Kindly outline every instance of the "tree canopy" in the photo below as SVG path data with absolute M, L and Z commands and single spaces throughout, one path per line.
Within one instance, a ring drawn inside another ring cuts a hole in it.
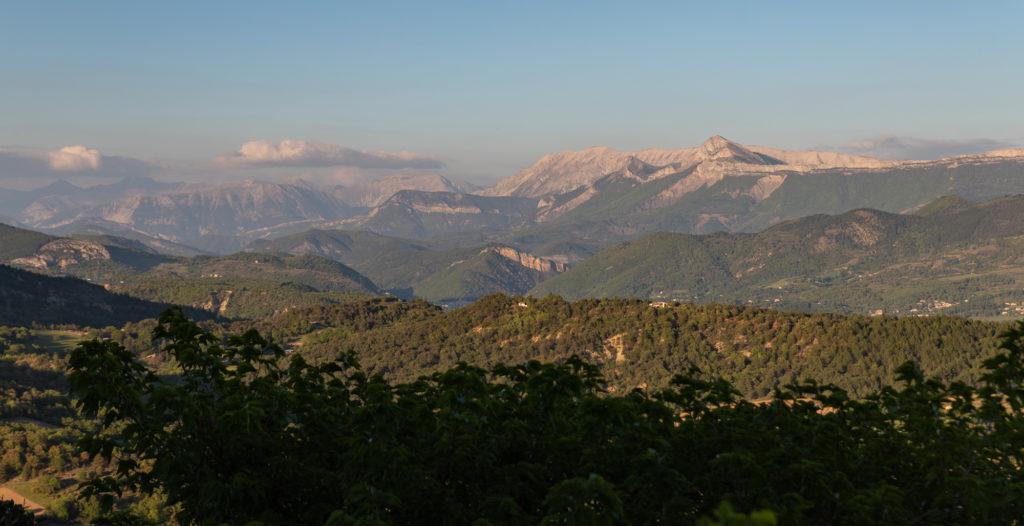
M 695 369 L 675 378 L 668 389 L 651 395 L 638 390 L 610 395 L 597 368 L 574 356 L 558 363 L 499 364 L 487 369 L 464 364 L 409 382 L 391 385 L 382 375 L 365 375 L 351 353 L 314 366 L 252 330 L 222 340 L 173 310 L 163 314 L 153 335 L 182 369 L 178 377 L 160 377 L 116 341 L 84 341 L 71 355 L 69 380 L 83 414 L 101 418 L 106 432 L 82 440 L 83 450 L 116 463 L 116 474 L 87 482 L 87 490 L 111 502 L 123 490 L 164 495 L 180 523 L 427 524 L 632 524 L 693 522 L 713 514 L 725 523 L 735 510 L 754 511 L 748 523 L 768 523 L 776 514 L 784 524 L 1010 524 L 1024 515 L 1024 471 L 1024 322 L 1004 334 L 1001 353 L 986 361 L 979 387 L 928 379 L 910 362 L 897 369 L 897 385 L 855 400 L 838 387 L 810 382 L 787 386 L 765 403 L 747 402 L 729 382 L 705 376 Z

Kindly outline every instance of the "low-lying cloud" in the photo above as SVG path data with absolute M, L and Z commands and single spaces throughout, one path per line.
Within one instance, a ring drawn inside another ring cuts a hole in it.
M 58 151 L 46 153 L 51 169 L 59 171 L 75 171 L 90 170 L 95 171 L 99 169 L 103 158 L 98 150 L 90 149 L 80 145 L 63 147 Z
M 20 179 L 75 176 L 116 177 L 150 175 L 159 169 L 157 165 L 145 160 L 127 157 L 103 155 L 98 150 L 79 145 L 72 145 L 48 152 L 19 152 L 0 149 L 0 179 Z
M 872 157 L 881 159 L 900 160 L 930 160 L 959 155 L 985 152 L 1016 147 L 1017 145 L 999 140 L 983 138 L 964 140 L 945 140 L 925 139 L 892 135 L 881 135 L 834 148 L 842 152 Z
M 322 167 L 343 166 L 367 169 L 434 169 L 441 168 L 445 165 L 434 156 L 409 152 L 369 152 L 343 147 L 337 144 L 287 139 L 277 144 L 267 141 L 253 141 L 244 143 L 239 150 L 225 156 L 215 158 L 214 162 L 221 165 L 233 167 L 264 167 L 277 166 L 300 167 Z

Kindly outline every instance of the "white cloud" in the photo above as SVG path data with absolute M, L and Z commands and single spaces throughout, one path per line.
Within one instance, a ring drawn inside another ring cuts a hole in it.
M 97 150 L 78 145 L 74 145 L 47 152 L 23 152 L 0 149 L 0 186 L 34 187 L 59 179 L 73 177 L 82 180 L 88 179 L 92 181 L 135 176 L 150 176 L 162 170 L 161 166 L 146 160 L 126 157 L 104 155 Z
M 45 154 L 49 161 L 49 165 L 51 169 L 59 171 L 79 171 L 88 170 L 97 171 L 100 167 L 102 159 L 100 152 L 94 149 L 89 149 L 83 146 L 78 145 L 74 146 L 67 146 L 55 152 L 49 152 Z
M 265 140 L 245 142 L 239 150 L 225 156 L 215 158 L 214 163 L 234 167 L 256 167 L 279 166 L 312 167 L 345 166 L 367 169 L 442 168 L 444 164 L 434 156 L 409 152 L 369 152 L 343 147 L 337 144 L 287 139 L 277 144 Z
M 943 140 L 927 139 L 889 135 L 881 135 L 833 148 L 838 151 L 883 159 L 902 160 L 931 160 L 963 154 L 981 153 L 996 150 L 1016 147 L 1017 145 L 1003 141 L 984 138 L 964 140 Z

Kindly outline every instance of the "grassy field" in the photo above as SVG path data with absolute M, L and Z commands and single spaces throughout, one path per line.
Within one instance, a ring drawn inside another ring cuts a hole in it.
M 30 343 L 37 346 L 38 349 L 62 357 L 69 353 L 77 344 L 85 338 L 86 333 L 79 331 L 49 330 L 35 330 L 35 337 Z
M 23 480 L 19 481 L 8 481 L 5 486 L 31 501 L 32 501 L 45 508 L 51 505 L 53 501 L 53 497 L 42 492 L 36 490 L 36 480 Z
M 46 513 L 57 497 L 56 495 L 49 495 L 38 490 L 38 479 L 26 481 L 10 481 L 5 484 L 3 489 L 9 490 L 3 497 L 8 498 L 12 495 L 8 492 L 12 491 L 31 502 L 26 507 L 43 519 L 43 523 L 49 525 L 83 525 L 87 523 L 74 520 L 60 520 Z M 66 489 L 78 483 L 72 479 L 62 480 L 62 487 Z M 14 498 L 15 502 L 21 504 L 21 499 Z

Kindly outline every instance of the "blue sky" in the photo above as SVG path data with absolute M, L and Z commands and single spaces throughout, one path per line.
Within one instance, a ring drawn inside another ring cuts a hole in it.
M 622 3 L 588 2 L 4 2 L 0 19 L 0 148 L 7 156 L 43 153 L 78 144 L 112 158 L 149 160 L 182 170 L 218 172 L 212 159 L 231 155 L 249 141 L 315 141 L 344 151 L 411 152 L 437 160 L 408 167 L 487 183 L 510 175 L 547 153 L 603 145 L 622 150 L 694 146 L 716 133 L 738 142 L 790 149 L 832 148 L 889 135 L 887 156 L 967 151 L 1024 144 L 1024 33 L 1019 28 L 1024 12 L 1021 2 L 708 2 Z M 304 169 L 294 165 L 252 167 L 266 177 Z M 867 154 L 878 140 L 860 144 Z

